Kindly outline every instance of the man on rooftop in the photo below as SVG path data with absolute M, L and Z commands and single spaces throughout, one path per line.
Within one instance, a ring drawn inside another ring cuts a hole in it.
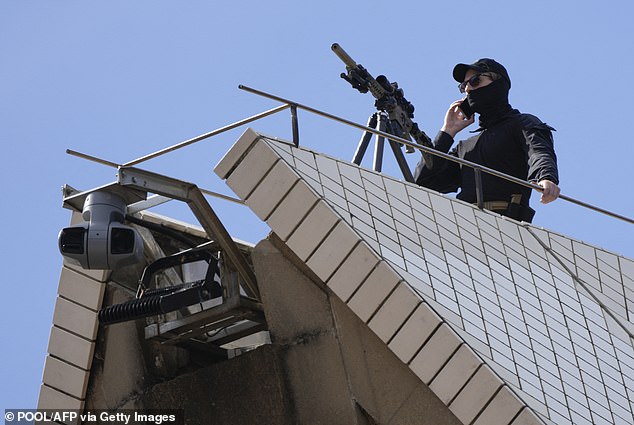
M 553 129 L 533 115 L 521 113 L 509 105 L 508 96 L 511 85 L 510 78 L 505 68 L 495 60 L 484 58 L 472 64 L 459 64 L 454 67 L 453 76 L 459 83 L 460 92 L 467 97 L 453 102 L 447 112 L 441 129 L 434 141 L 434 146 L 440 151 L 449 152 L 456 134 L 474 122 L 474 113 L 479 114 L 479 127 L 474 136 L 459 142 L 450 154 L 521 179 L 536 183 L 543 188 L 541 202 L 546 204 L 556 199 L 560 193 L 557 166 L 552 134 Z M 428 167 L 422 158 L 417 165 L 414 176 L 417 184 L 444 193 L 454 192 L 461 188 L 456 198 L 471 203 L 477 203 L 475 175 L 473 168 L 436 157 L 432 167 Z M 535 212 L 529 205 L 531 189 L 482 172 L 482 181 L 484 208 L 494 211 L 519 221 L 531 222 Z

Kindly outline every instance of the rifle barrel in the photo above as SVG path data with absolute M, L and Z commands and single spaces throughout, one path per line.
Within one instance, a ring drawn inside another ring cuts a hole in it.
M 333 43 L 331 47 L 332 51 L 344 62 L 347 67 L 353 68 L 357 66 L 356 62 L 352 59 L 338 43 Z

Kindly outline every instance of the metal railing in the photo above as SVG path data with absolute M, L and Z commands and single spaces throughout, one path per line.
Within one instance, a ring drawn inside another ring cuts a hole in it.
M 279 106 L 201 135 L 195 137 L 136 159 L 123 164 L 119 164 L 68 149 L 66 153 L 113 167 L 132 166 L 198 142 L 287 109 L 291 110 L 292 141 L 295 146 L 299 146 L 299 127 L 297 109 L 301 109 L 306 111 L 373 134 L 418 150 L 474 169 L 479 200 L 478 204 L 481 208 L 482 188 L 481 173 L 483 172 L 519 185 L 530 188 L 539 192 L 543 191 L 542 187 L 535 184 L 501 172 L 440 151 L 417 144 L 409 140 L 352 121 L 288 99 L 252 88 L 239 84 L 238 89 L 283 103 Z M 574 204 L 629 223 L 634 225 L 634 219 L 582 201 L 560 193 L 559 198 Z M 200 188 L 203 193 L 241 204 L 243 201 L 221 194 Z
M 420 151 L 455 162 L 474 169 L 476 177 L 482 172 L 498 177 L 522 186 L 541 192 L 544 191 L 542 187 L 524 180 L 514 177 L 493 169 L 459 158 L 449 154 L 414 143 L 410 140 L 404 139 L 382 131 L 374 129 L 334 115 L 290 100 L 242 85 L 238 87 L 245 91 L 290 105 L 295 107 L 339 122 L 377 135 L 388 139 L 414 148 Z M 634 219 L 607 210 L 576 199 L 560 193 L 559 198 L 572 203 L 621 220 L 634 224 Z M 295 145 L 298 145 L 299 140 L 294 140 Z M 476 181 L 476 186 L 482 187 Z

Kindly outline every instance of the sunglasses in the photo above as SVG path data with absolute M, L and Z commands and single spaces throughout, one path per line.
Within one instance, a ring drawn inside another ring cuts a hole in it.
M 469 79 L 459 84 L 458 86 L 461 93 L 465 93 L 466 87 L 469 84 L 472 88 L 476 88 L 480 85 L 481 81 L 481 77 L 484 76 L 490 78 L 491 78 L 491 75 L 487 73 L 481 73 L 473 76 Z

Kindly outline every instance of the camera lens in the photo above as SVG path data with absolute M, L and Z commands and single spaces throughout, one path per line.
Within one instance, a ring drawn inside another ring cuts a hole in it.
M 111 248 L 110 250 L 111 254 L 128 254 L 133 252 L 135 243 L 135 234 L 133 230 L 128 228 L 123 228 L 113 227 L 110 234 Z
M 83 254 L 84 252 L 85 239 L 86 229 L 82 227 L 69 227 L 62 230 L 59 238 L 60 246 L 62 253 L 71 254 Z

